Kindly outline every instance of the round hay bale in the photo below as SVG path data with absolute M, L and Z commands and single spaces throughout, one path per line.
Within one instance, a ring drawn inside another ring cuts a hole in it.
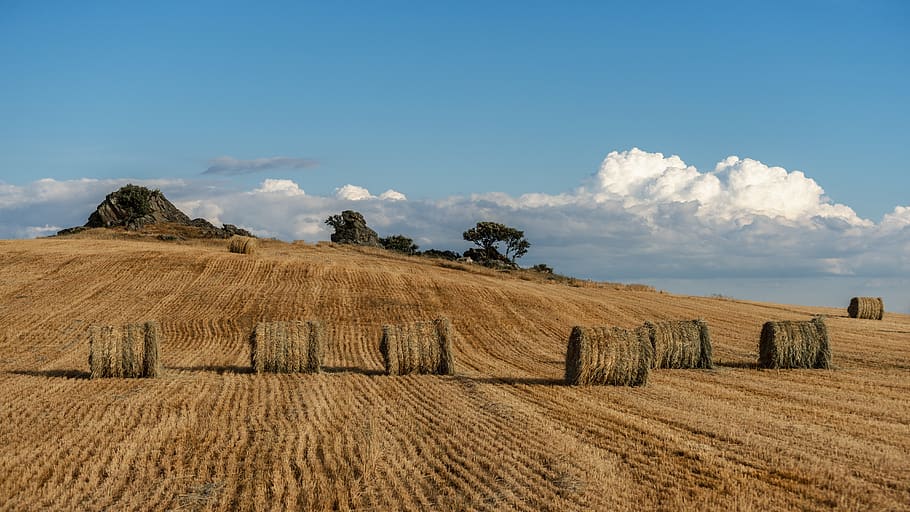
M 648 332 L 654 355 L 651 368 L 667 368 L 672 369 L 695 368 L 708 369 L 713 368 L 712 355 L 712 349 L 708 324 L 704 321 L 699 319 L 659 322 L 645 322 L 644 329 Z
M 246 254 L 252 254 L 258 249 L 258 243 L 256 238 L 236 235 L 229 240 L 229 251 L 233 253 Z
M 850 318 L 882 320 L 884 311 L 883 300 L 879 297 L 852 297 L 848 309 L 848 314 Z
M 89 330 L 90 343 L 89 356 L 89 365 L 91 378 L 125 377 L 130 378 L 157 377 L 160 373 L 160 364 L 158 358 L 158 343 L 160 336 L 158 326 L 156 322 L 126 324 L 119 328 L 112 326 L 91 326 Z
M 153 378 L 159 376 L 161 372 L 161 366 L 159 358 L 159 339 L 161 338 L 159 324 L 154 321 L 149 321 L 144 324 L 144 353 L 142 373 L 143 377 Z
M 119 329 L 113 326 L 102 326 L 92 325 L 89 329 L 89 366 L 91 378 L 100 378 L 121 377 L 122 373 L 121 336 Z
M 832 355 L 830 349 L 827 330 L 823 317 L 817 317 L 807 321 L 770 321 L 765 323 L 762 329 L 759 350 L 759 365 L 764 368 L 777 368 L 781 369 L 800 368 L 806 368 L 827 369 L 831 367 Z
M 646 384 L 653 357 L 653 350 L 649 336 L 645 329 L 629 330 L 617 327 L 587 327 L 577 326 L 572 329 L 568 343 L 565 368 L 565 381 L 571 385 L 586 385 L 593 384 L 638 386 Z
M 455 367 L 452 347 L 455 334 L 450 322 L 447 318 L 442 317 L 430 322 L 418 322 L 394 325 L 383 325 L 380 343 L 380 352 L 383 358 L 387 375 L 423 374 L 455 375 Z
M 249 336 L 251 367 L 257 373 L 315 373 L 321 370 L 323 355 L 323 329 L 320 321 L 259 322 Z

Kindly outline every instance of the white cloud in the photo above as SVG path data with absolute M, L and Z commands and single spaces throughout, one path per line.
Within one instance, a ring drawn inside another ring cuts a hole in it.
M 396 201 L 402 201 L 407 200 L 406 195 L 393 189 L 389 189 L 379 195 L 379 199 L 385 200 Z
M 609 153 L 599 169 L 578 192 L 578 199 L 588 197 L 598 203 L 617 201 L 627 208 L 634 209 L 643 217 L 651 218 L 662 205 L 692 202 L 696 205 L 695 215 L 704 222 L 747 224 L 758 216 L 770 217 L 788 223 L 810 224 L 813 218 L 838 219 L 855 226 L 871 226 L 871 222 L 860 218 L 847 206 L 831 203 L 824 195 L 824 190 L 813 180 L 800 171 L 789 172 L 785 168 L 768 166 L 756 160 L 731 156 L 719 162 L 712 173 L 702 173 L 675 155 L 667 157 L 660 153 L 650 153 L 634 148 L 628 151 Z
M 42 237 L 56 234 L 59 231 L 64 228 L 57 226 L 53 226 L 46 224 L 42 226 L 26 226 L 22 231 L 22 238 L 31 238 Z
M 910 226 L 910 206 L 905 207 L 903 206 L 898 206 L 890 213 L 883 216 L 882 227 L 890 231 L 900 230 Z
M 217 226 L 223 224 L 221 217 L 224 212 L 222 207 L 214 203 L 201 200 L 191 200 L 187 201 L 172 201 L 176 207 L 192 218 L 203 218 Z
M 370 199 L 374 199 L 376 196 L 371 195 L 368 189 L 350 184 L 346 184 L 336 190 L 336 198 L 341 200 L 358 201 Z
M 374 199 L 378 198 L 371 194 L 369 190 L 366 188 L 350 184 L 345 185 L 336 189 L 335 194 L 336 199 L 350 201 L 360 201 Z M 389 189 L 379 195 L 378 199 L 390 201 L 403 201 L 407 200 L 406 195 L 393 189 Z
M 292 180 L 286 179 L 267 179 L 262 182 L 260 188 L 254 190 L 253 193 L 261 193 L 270 194 L 268 193 L 282 194 L 288 196 L 302 196 L 306 193 L 299 187 L 297 183 Z

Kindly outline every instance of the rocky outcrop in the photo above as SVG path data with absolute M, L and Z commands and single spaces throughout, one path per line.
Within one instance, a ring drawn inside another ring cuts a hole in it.
M 130 230 L 138 230 L 146 225 L 156 223 L 173 222 L 181 224 L 190 224 L 190 218 L 178 209 L 159 191 L 129 184 L 120 189 L 107 195 L 105 199 L 90 216 L 84 227 L 90 228 L 123 226 Z
M 158 190 L 154 190 L 129 184 L 107 195 L 104 200 L 89 217 L 87 223 L 83 226 L 64 229 L 56 233 L 61 236 L 75 234 L 90 228 L 101 228 L 124 227 L 128 230 L 138 231 L 144 227 L 152 224 L 169 223 L 196 228 L 197 233 L 192 236 L 200 238 L 229 238 L 235 235 L 254 237 L 249 231 L 226 223 L 220 229 L 203 218 L 191 219 L 174 205 Z
M 201 218 L 191 220 L 188 224 L 195 227 L 199 228 L 200 232 L 200 237 L 207 238 L 229 238 L 235 235 L 255 238 L 255 235 L 246 230 L 231 224 L 224 224 L 222 228 L 217 227 L 205 219 Z
M 331 241 L 337 243 L 368 246 L 381 247 L 378 235 L 376 232 L 367 226 L 364 217 L 358 212 L 350 210 L 346 210 L 340 215 L 333 215 L 326 220 L 326 223 L 334 228 L 335 232 L 331 236 Z

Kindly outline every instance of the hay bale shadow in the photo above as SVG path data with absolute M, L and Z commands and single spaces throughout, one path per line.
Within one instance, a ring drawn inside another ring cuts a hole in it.
M 476 383 L 498 384 L 513 385 L 565 385 L 565 378 L 559 378 L 524 377 L 517 377 L 503 376 L 495 377 L 462 377 Z
M 85 371 L 72 369 L 55 369 L 53 370 L 14 370 L 8 373 L 20 375 L 39 377 L 76 379 L 88 379 L 91 377 L 91 373 Z
M 323 366 L 322 371 L 326 373 L 340 374 L 349 373 L 371 376 L 385 375 L 385 371 L 380 369 L 369 369 L 351 366 Z
M 761 367 L 757 361 L 724 361 L 715 361 L 714 366 L 727 368 L 748 369 L 760 369 Z
M 253 372 L 251 368 L 247 366 L 231 365 L 197 365 L 193 366 L 168 366 L 167 369 L 173 370 L 195 372 L 213 372 L 221 374 L 248 374 Z

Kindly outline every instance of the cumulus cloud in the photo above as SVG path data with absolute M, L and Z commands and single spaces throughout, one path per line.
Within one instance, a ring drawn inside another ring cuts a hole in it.
M 347 184 L 337 189 L 335 195 L 338 200 L 359 201 L 376 198 L 366 188 L 349 184 Z
M 635 148 L 622 152 L 614 151 L 607 155 L 600 168 L 579 191 L 579 197 L 589 197 L 596 202 L 619 201 L 625 207 L 641 212 L 644 217 L 654 213 L 662 205 L 693 202 L 696 206 L 694 215 L 705 222 L 746 224 L 759 215 L 783 222 L 806 224 L 813 222 L 813 218 L 837 219 L 851 225 L 868 226 L 873 223 L 858 217 L 854 211 L 845 205 L 831 203 L 825 196 L 823 188 L 800 171 L 789 171 L 780 167 L 773 167 L 756 160 L 731 156 L 718 163 L 713 172 L 705 173 L 687 164 L 677 155 L 666 157 L 661 153 L 650 153 Z
M 202 174 L 235 175 L 249 174 L 276 169 L 302 169 L 315 167 L 319 165 L 318 161 L 306 158 L 294 158 L 277 156 L 260 158 L 245 160 L 239 159 L 229 156 L 221 156 L 213 159 L 209 162 L 209 166 Z
M 218 203 L 202 200 L 172 200 L 172 203 L 191 218 L 204 218 L 216 225 L 224 224 L 221 219 L 224 209 Z
M 371 194 L 369 190 L 363 187 L 347 184 L 335 190 L 335 197 L 340 200 L 355 201 L 360 201 L 374 199 L 378 198 Z M 393 189 L 389 189 L 379 195 L 378 199 L 390 201 L 403 201 L 407 200 L 406 195 Z
M 882 226 L 889 231 L 896 231 L 910 227 L 910 206 L 906 207 L 902 206 L 896 206 L 893 212 L 885 215 L 882 222 Z
M 35 238 L 53 235 L 64 228 L 60 226 L 53 226 L 46 224 L 42 226 L 27 226 L 21 229 L 20 233 L 22 238 Z
M 255 193 L 269 193 L 280 194 L 288 196 L 302 196 L 306 193 L 293 180 L 285 179 L 267 179 L 262 182 L 261 187 L 252 191 Z
M 389 189 L 379 195 L 379 199 L 385 200 L 396 201 L 402 201 L 407 200 L 406 195 L 393 189 Z

